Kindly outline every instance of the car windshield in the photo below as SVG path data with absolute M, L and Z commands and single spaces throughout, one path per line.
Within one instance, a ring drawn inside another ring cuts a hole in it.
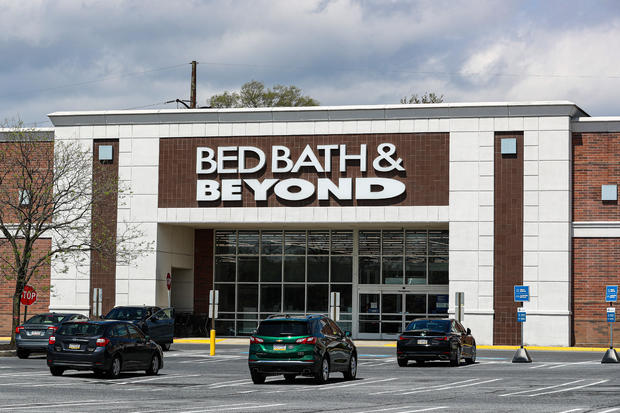
M 407 326 L 406 331 L 419 330 L 427 330 L 443 332 L 450 332 L 451 320 L 417 320 L 412 322 Z
M 308 327 L 308 323 L 304 321 L 263 321 L 259 326 L 256 334 L 260 336 L 278 337 L 283 336 L 300 336 L 309 335 Z
M 65 317 L 65 315 L 51 314 L 40 314 L 42 315 L 37 315 L 28 320 L 25 324 L 47 324 L 51 325 L 60 323 Z
M 105 326 L 100 324 L 88 323 L 81 322 L 79 323 L 66 323 L 61 326 L 58 332 L 59 335 L 70 336 L 84 336 L 88 337 L 99 336 L 103 335 L 105 330 Z
M 140 320 L 146 316 L 147 312 L 146 308 L 113 308 L 105 317 L 106 319 L 119 320 Z

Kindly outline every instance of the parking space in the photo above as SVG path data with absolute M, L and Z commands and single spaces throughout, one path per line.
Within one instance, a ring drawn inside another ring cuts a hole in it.
M 51 377 L 42 355 L 24 361 L 14 358 L 0 358 L 0 411 L 124 411 L 128 412 L 289 411 L 336 411 L 390 413 L 445 411 L 475 412 L 484 411 L 523 411 L 526 405 L 528 412 L 620 412 L 620 367 L 616 365 L 601 365 L 599 353 L 569 352 L 533 352 L 534 364 L 512 364 L 512 351 L 480 350 L 478 363 L 453 368 L 447 363 L 426 363 L 420 367 L 414 363 L 402 368 L 397 366 L 393 347 L 360 348 L 358 380 L 346 382 L 340 373 L 334 373 L 327 384 L 316 386 L 310 378 L 299 377 L 294 383 L 286 383 L 282 376 L 268 377 L 264 385 L 254 385 L 247 372 L 247 346 L 222 345 L 218 347 L 216 356 L 208 357 L 208 345 L 175 344 L 172 351 L 165 353 L 165 367 L 157 377 L 141 374 L 122 374 L 118 380 L 99 379 L 87 372 L 68 371 L 61 377 Z

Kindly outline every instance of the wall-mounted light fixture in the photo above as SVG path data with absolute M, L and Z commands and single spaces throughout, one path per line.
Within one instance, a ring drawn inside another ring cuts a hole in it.
M 111 145 L 101 145 L 97 148 L 99 149 L 98 157 L 99 161 L 112 161 L 113 159 L 113 146 Z
M 504 155 L 516 155 L 517 153 L 517 139 L 515 138 L 502 138 L 501 141 L 501 154 Z
M 607 185 L 601 185 L 601 200 L 604 201 L 617 201 L 617 185 L 615 184 L 609 184 Z

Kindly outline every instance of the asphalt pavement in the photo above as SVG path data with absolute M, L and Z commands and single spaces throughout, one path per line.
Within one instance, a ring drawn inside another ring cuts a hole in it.
M 126 373 L 116 380 L 101 379 L 88 372 L 67 371 L 62 377 L 51 377 L 42 354 L 23 361 L 12 356 L 0 358 L 0 412 L 25 412 L 34 411 L 57 412 L 201 412 L 330 412 L 400 413 L 409 412 L 594 412 L 603 413 L 620 412 L 620 364 L 601 364 L 601 352 L 554 352 L 532 351 L 533 364 L 512 364 L 512 350 L 479 350 L 477 364 L 451 367 L 445 362 L 427 363 L 421 367 L 413 363 L 401 369 L 396 363 L 394 347 L 359 347 L 359 368 L 357 381 L 345 381 L 340 373 L 334 373 L 326 385 L 315 385 L 310 378 L 298 378 L 293 384 L 285 383 L 282 376 L 269 377 L 264 385 L 254 385 L 250 379 L 247 364 L 247 345 L 219 345 L 214 356 L 210 358 L 208 345 L 175 343 L 171 351 L 165 353 L 165 366 L 158 376 L 146 376 L 142 373 Z

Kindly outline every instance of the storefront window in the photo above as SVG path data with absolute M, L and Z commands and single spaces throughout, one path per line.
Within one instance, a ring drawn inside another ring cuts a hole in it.
M 308 256 L 307 268 L 308 272 L 308 282 L 329 282 L 329 256 Z
M 358 271 L 360 284 L 395 284 L 418 285 L 447 285 L 449 280 L 448 271 L 448 230 L 391 230 L 377 231 L 359 231 L 359 261 Z
M 236 277 L 236 265 L 234 256 L 223 256 L 221 257 L 216 257 L 215 262 L 215 278 L 216 282 L 234 282 Z

